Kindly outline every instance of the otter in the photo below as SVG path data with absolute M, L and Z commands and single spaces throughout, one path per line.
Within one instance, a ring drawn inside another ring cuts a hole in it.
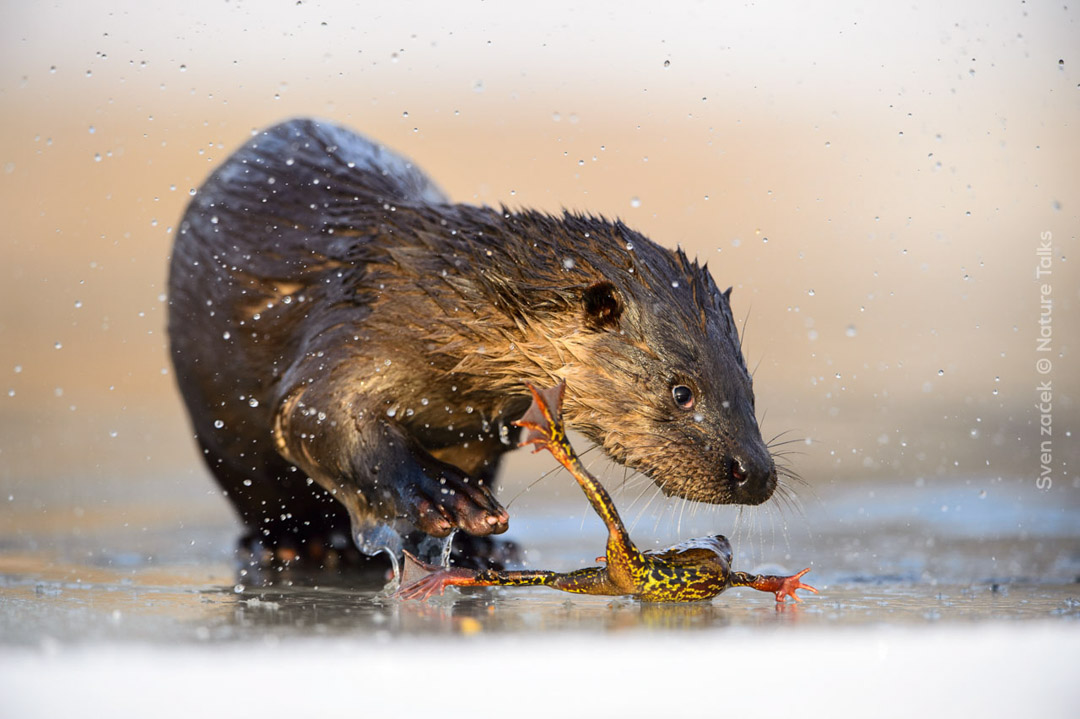
M 500 458 L 517 445 L 517 421 L 531 403 L 525 382 L 543 386 L 565 382 L 565 422 L 602 448 L 613 460 L 650 477 L 664 493 L 706 503 L 756 505 L 769 499 L 777 485 L 777 469 L 756 422 L 752 381 L 744 360 L 727 290 L 721 293 L 706 266 L 657 244 L 616 219 L 564 211 L 562 215 L 453 203 L 424 173 L 402 156 L 339 125 L 298 118 L 257 133 L 212 173 L 190 201 L 179 226 L 170 262 L 168 334 L 176 378 L 205 461 L 247 528 L 245 544 L 276 557 L 324 565 L 331 553 L 401 551 L 400 536 L 444 538 L 456 529 L 478 538 L 505 532 L 510 518 L 493 493 Z

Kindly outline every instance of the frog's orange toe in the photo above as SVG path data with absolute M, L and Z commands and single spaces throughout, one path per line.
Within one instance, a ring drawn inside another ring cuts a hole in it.
M 800 579 L 811 570 L 808 567 L 795 575 L 784 578 L 780 588 L 775 591 L 776 601 L 779 603 L 785 603 L 785 597 L 790 596 L 795 603 L 800 602 L 801 598 L 796 593 L 800 588 L 817 594 L 818 590 L 810 585 L 802 583 Z

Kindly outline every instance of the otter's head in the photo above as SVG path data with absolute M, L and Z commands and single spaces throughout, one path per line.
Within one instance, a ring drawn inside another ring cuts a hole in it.
M 579 324 L 566 346 L 574 360 L 563 368 L 568 387 L 566 412 L 570 424 L 603 446 L 614 459 L 649 476 L 667 494 L 714 504 L 759 504 L 770 498 L 777 485 L 777 470 L 756 422 L 752 380 L 745 363 L 729 302 L 730 290 L 720 293 L 706 267 L 690 261 L 682 251 L 671 252 L 617 223 L 609 226 L 610 238 L 594 231 L 598 244 L 577 263 L 588 279 L 576 289 Z

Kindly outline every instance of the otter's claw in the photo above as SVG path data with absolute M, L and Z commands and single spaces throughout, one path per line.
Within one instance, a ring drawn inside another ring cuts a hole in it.
M 471 479 L 448 469 L 434 468 L 430 475 L 424 474 L 411 483 L 402 485 L 398 489 L 401 502 L 408 517 L 417 528 L 430 535 L 438 537 L 446 536 L 455 528 L 460 529 L 471 535 L 478 536 L 503 533 L 508 529 L 509 515 L 487 488 L 475 479 Z

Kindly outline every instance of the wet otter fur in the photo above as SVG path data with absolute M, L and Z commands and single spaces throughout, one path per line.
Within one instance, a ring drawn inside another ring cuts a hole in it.
M 500 457 L 516 445 L 512 423 L 530 404 L 524 381 L 545 385 L 566 381 L 566 423 L 600 445 L 613 460 L 649 475 L 665 493 L 716 504 L 758 504 L 771 497 L 778 473 L 755 420 L 754 397 L 726 292 L 719 291 L 708 270 L 679 251 L 665 249 L 618 221 L 567 212 L 562 215 L 452 203 L 422 172 L 400 156 L 340 126 L 300 118 L 258 133 L 213 173 L 191 201 L 179 226 L 169 276 L 169 338 L 178 382 L 207 463 L 255 540 L 283 555 L 322 560 L 330 548 L 345 552 L 367 528 L 395 522 L 439 538 L 456 528 L 475 536 L 502 533 L 510 520 L 491 492 Z

